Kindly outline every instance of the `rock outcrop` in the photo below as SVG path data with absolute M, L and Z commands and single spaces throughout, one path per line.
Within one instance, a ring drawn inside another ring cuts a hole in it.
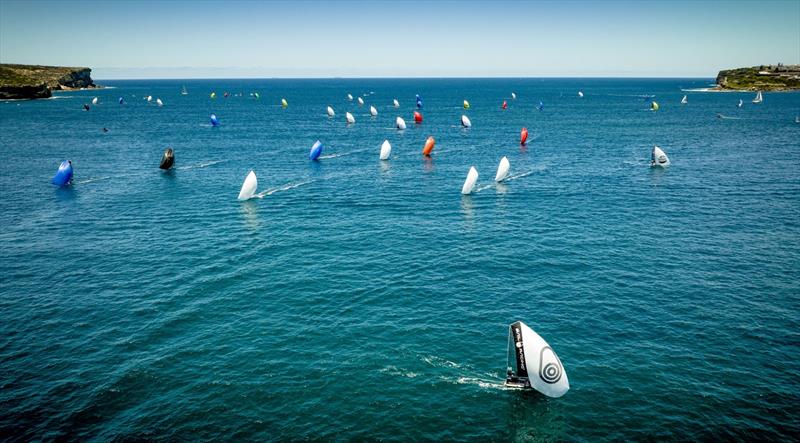
M 800 89 L 800 65 L 779 65 L 764 65 L 752 67 L 718 71 L 718 75 L 716 79 L 717 89 L 725 90 L 762 91 L 780 91 Z
M 0 64 L 0 99 L 25 99 L 46 98 L 51 96 L 53 90 L 64 90 L 97 87 L 91 78 L 91 69 L 80 67 L 63 67 L 28 65 Z

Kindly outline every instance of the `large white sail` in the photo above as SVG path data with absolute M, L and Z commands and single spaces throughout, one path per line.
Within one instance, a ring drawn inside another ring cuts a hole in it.
M 255 173 L 251 170 L 244 181 L 239 194 L 238 200 L 247 200 L 253 197 L 257 188 L 257 178 Z
M 524 389 L 533 389 L 549 397 L 557 398 L 563 396 L 569 389 L 569 383 L 567 375 L 561 362 L 557 355 L 545 340 L 521 321 L 517 321 L 509 326 L 507 378 L 505 384 L 508 387 Z
M 468 172 L 467 176 L 463 185 L 461 193 L 465 195 L 471 194 L 474 188 L 477 181 L 479 175 L 477 171 L 473 165 Z
M 496 182 L 500 182 L 504 180 L 508 175 L 510 167 L 510 163 L 506 156 L 503 156 L 499 164 L 495 179 Z
M 388 160 L 390 156 L 391 152 L 391 145 L 388 140 L 384 140 L 384 141 L 381 146 L 380 153 L 380 160 Z
M 666 167 L 670 165 L 670 161 L 666 154 L 658 146 L 654 146 L 652 153 L 651 160 L 651 166 L 656 167 Z

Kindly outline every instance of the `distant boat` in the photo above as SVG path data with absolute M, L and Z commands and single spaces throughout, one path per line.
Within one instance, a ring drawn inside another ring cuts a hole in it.
M 157 97 L 156 102 L 158 106 L 163 106 L 163 103 L 161 99 Z
M 507 358 L 507 375 L 505 383 L 506 387 L 526 390 L 533 389 L 549 397 L 556 398 L 563 396 L 569 389 L 569 383 L 567 375 L 560 360 L 554 351 L 545 340 L 521 321 L 517 321 L 509 326 L 509 332 Z
M 347 111 L 345 115 L 346 119 L 346 122 L 349 124 L 354 124 L 355 122 L 354 116 L 350 113 L 348 112 Z
M 472 193 L 476 183 L 479 176 L 478 172 L 473 165 L 469 170 L 461 191 L 461 195 L 468 195 Z
M 511 94 L 511 98 L 514 99 L 516 99 L 517 98 L 515 93 L 513 91 Z
M 682 104 L 686 104 L 688 103 L 688 99 L 687 95 L 684 95 L 683 98 L 682 98 L 680 103 Z
M 406 124 L 404 120 L 400 117 L 398 116 L 396 119 L 396 128 L 400 130 L 405 130 L 406 128 Z
M 93 106 L 94 105 L 97 105 L 98 101 L 98 97 L 94 97 L 91 102 Z
M 146 98 L 147 102 L 150 103 L 152 101 L 152 97 L 153 96 L 149 95 Z
M 738 108 L 742 108 L 743 106 L 743 101 L 744 100 L 740 99 L 737 105 Z
M 504 100 L 501 106 L 501 109 L 506 110 L 507 108 L 507 102 Z
M 260 99 L 260 93 L 258 92 L 254 92 L 253 95 L 254 96 L 256 100 Z
M 539 111 L 543 111 L 544 106 L 542 101 L 540 101 L 537 107 L 537 108 Z
M 371 104 L 370 109 L 370 115 L 373 116 L 373 117 L 378 115 L 378 113 L 377 109 L 373 106 Z
M 659 110 L 659 106 L 657 102 L 653 101 L 651 103 L 651 111 L 657 111 Z
M 525 145 L 528 137 L 528 132 L 527 128 L 523 127 L 520 134 L 520 143 L 521 145 Z
M 252 169 L 246 177 L 241 188 L 240 192 L 238 196 L 238 200 L 242 201 L 247 200 L 254 197 L 257 186 L 257 179 L 256 175 Z
M 216 127 L 220 125 L 220 123 L 216 115 L 215 114 L 211 114 L 210 117 L 210 122 L 212 126 L 212 127 Z
M 159 168 L 165 170 L 172 168 L 174 161 L 174 153 L 172 148 L 167 148 L 163 155 L 160 163 Z
M 72 182 L 73 175 L 73 171 L 72 164 L 70 160 L 64 160 L 60 165 L 55 175 L 51 180 L 53 184 L 62 187 L 67 185 Z
M 423 107 L 422 100 L 419 94 L 417 94 L 416 97 L 416 105 L 418 109 L 421 109 Z
M 185 86 L 185 85 L 182 86 L 181 95 L 188 95 L 188 92 Z
M 796 116 L 795 119 L 795 123 L 800 123 L 800 116 Z
M 583 98 L 584 97 L 584 93 L 582 91 L 578 91 L 578 96 L 579 98 Z
M 87 104 L 83 104 L 83 108 L 85 111 L 89 111 L 90 110 L 90 106 Z
M 384 140 L 384 141 L 381 146 L 380 153 L 380 160 L 388 160 L 390 156 L 391 152 L 391 145 L 388 140 Z
M 666 167 L 670 165 L 670 161 L 666 154 L 658 146 L 654 146 L 651 156 L 651 167 Z
M 216 93 L 215 92 L 211 92 L 210 94 L 210 98 L 213 99 L 217 98 L 216 97 Z
M 335 115 L 334 109 L 330 106 L 328 106 L 327 109 L 327 115 L 330 117 L 334 117 Z
M 287 108 L 288 107 L 288 103 L 286 99 L 284 98 L 282 98 L 281 101 L 281 105 L 283 108 Z
M 751 101 L 755 104 L 764 102 L 763 101 L 763 97 L 761 91 L 758 91 L 756 97 Z
M 507 176 L 510 168 L 510 163 L 505 155 L 500 161 L 497 171 L 495 179 L 496 182 L 500 182 L 504 180 Z
M 314 161 L 318 160 L 321 154 L 323 149 L 323 144 L 318 139 L 312 146 L 309 153 L 309 159 L 313 161 Z
M 358 97 L 357 100 L 358 105 L 360 106 L 364 105 L 364 102 L 362 98 L 360 97 Z
M 118 103 L 121 105 L 125 103 L 124 99 L 123 97 L 119 97 L 118 99 Z
M 465 115 L 462 115 L 461 118 L 461 122 L 462 126 L 466 128 L 470 128 L 472 124 L 471 123 L 470 119 Z
M 353 96 L 352 95 L 348 93 L 347 95 L 347 99 L 348 101 L 352 101 L 353 100 Z
M 470 107 L 470 105 L 468 101 L 467 100 L 463 100 L 463 108 L 465 109 L 469 109 Z
M 423 117 L 421 113 L 417 111 L 414 111 L 413 115 L 415 123 L 419 124 L 423 122 Z
M 398 100 L 397 99 L 393 99 L 393 105 L 395 108 L 399 108 L 400 105 Z
M 435 146 L 435 140 L 433 136 L 429 136 L 426 140 L 424 147 L 422 152 L 423 156 L 430 157 L 431 154 Z

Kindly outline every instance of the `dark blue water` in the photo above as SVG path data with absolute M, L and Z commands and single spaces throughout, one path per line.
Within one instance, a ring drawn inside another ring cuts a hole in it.
M 688 92 L 689 104 L 680 106 L 681 88 L 705 87 L 710 80 L 589 80 L 573 79 L 421 80 L 251 80 L 103 82 L 115 89 L 60 93 L 57 99 L 0 104 L 0 434 L 15 439 L 119 439 L 284 440 L 313 439 L 458 440 L 784 438 L 800 433 L 800 123 L 800 93 L 767 93 L 761 105 L 750 104 L 753 94 Z M 570 377 L 571 391 L 556 400 L 503 389 L 508 323 L 524 321 L 553 345 Z M 249 169 L 255 169 L 264 198 L 241 203 L 235 198 Z M 57 189 L 48 182 L 63 159 L 72 159 L 76 180 L 71 188 Z M 673 160 L 668 170 L 649 169 L 650 149 L 657 143 Z M 502 185 L 491 184 L 498 162 L 505 154 L 516 178 Z M 460 187 L 472 164 L 481 172 L 476 194 L 462 198 Z M 156 167 L 165 148 L 175 148 L 176 169 L 166 174 Z M 321 162 L 308 162 L 308 150 L 317 138 L 327 145 Z M 413 125 L 414 94 L 424 97 L 424 124 Z M 469 131 L 459 127 L 463 99 L 471 101 Z M 419 154 L 429 134 L 438 140 L 432 160 Z M 393 144 L 391 161 L 377 160 L 383 139 Z M 521 127 L 529 128 L 532 142 L 524 149 L 518 142 Z M 651 113 L 643 94 L 654 94 L 662 109 Z M 410 125 L 403 133 L 393 128 L 397 114 Z M 80 107 L 97 95 L 101 102 L 86 113 Z M 165 107 L 146 104 L 145 95 L 162 98 Z M 216 112 L 223 126 L 211 128 L 209 113 Z M 345 98 L 366 94 L 364 108 Z M 347 127 L 343 118 L 348 109 L 358 121 Z M 324 114 L 327 104 L 336 108 L 334 120 Z M 380 112 L 369 118 L 370 103 Z

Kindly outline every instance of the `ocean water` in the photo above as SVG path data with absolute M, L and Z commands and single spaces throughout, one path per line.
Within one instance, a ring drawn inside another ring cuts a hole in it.
M 104 81 L 110 89 L 59 93 L 55 99 L 0 104 L 0 435 L 12 441 L 67 439 L 259 440 L 562 440 L 788 438 L 800 434 L 800 129 L 800 93 L 766 93 L 762 105 L 750 104 L 753 94 L 681 92 L 709 85 L 710 79 L 482 79 Z M 504 389 L 508 324 L 520 319 L 542 335 L 557 352 L 570 378 L 571 390 L 559 400 Z M 72 187 L 57 190 L 49 181 L 63 159 L 72 159 L 75 175 Z M 261 197 L 241 203 L 235 197 L 250 168 L 257 172 Z M 650 151 L 656 143 L 672 158 L 666 171 L 649 168 Z M 470 165 L 480 172 L 476 194 L 464 197 L 459 192 Z M 501 156 L 509 157 L 513 179 L 499 186 L 492 180 Z M 175 149 L 176 168 L 168 173 L 157 168 L 166 147 Z M 321 162 L 309 162 L 307 152 L 317 138 L 326 145 Z M 422 94 L 424 123 L 413 124 L 414 94 Z M 430 134 L 438 140 L 431 160 L 419 153 Z M 377 160 L 384 138 L 394 146 L 390 161 Z M 656 113 L 641 96 L 651 94 L 662 106 Z M 521 127 L 530 129 L 529 146 L 519 146 Z M 80 108 L 95 95 L 101 101 L 87 113 Z M 393 129 L 398 114 L 409 124 L 404 132 Z M 458 125 L 462 112 L 473 120 L 471 130 Z M 364 97 L 365 107 L 346 100 L 346 93 Z M 142 100 L 148 94 L 163 99 L 163 108 Z M 344 111 L 352 111 L 357 123 L 345 125 Z M 336 118 L 326 117 L 326 105 L 336 108 Z M 209 126 L 212 111 L 222 126 Z

